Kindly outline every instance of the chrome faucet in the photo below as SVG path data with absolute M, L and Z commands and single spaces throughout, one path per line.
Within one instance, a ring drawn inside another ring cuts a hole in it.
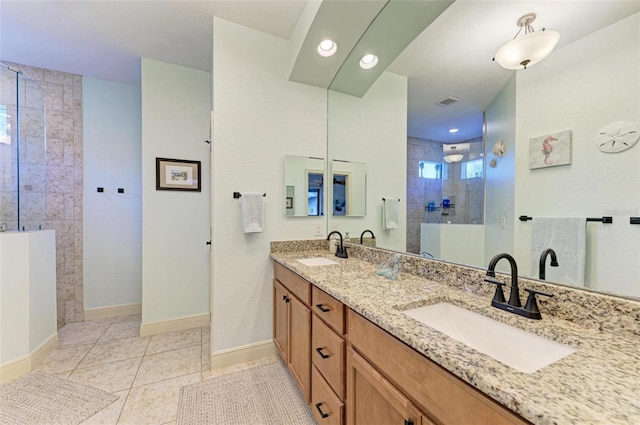
M 340 245 L 341 246 L 337 247 L 335 256 L 339 257 L 340 258 L 348 258 L 346 247 L 343 246 L 343 239 L 342 234 L 338 231 L 337 230 L 329 233 L 327 237 L 327 240 L 331 240 L 330 239 L 333 234 L 338 234 L 340 237 Z
M 553 249 L 549 248 L 542 251 L 539 262 L 539 279 L 545 280 L 546 276 L 545 269 L 546 258 L 549 254 L 551 257 L 550 266 L 554 267 L 558 267 L 560 265 L 557 261 L 556 253 Z
M 511 287 L 509 301 L 506 303 L 503 290 L 504 283 L 491 279 L 484 279 L 485 281 L 496 285 L 496 290 L 491 305 L 494 307 L 520 315 L 529 318 L 541 320 L 541 314 L 538 307 L 536 299 L 536 294 L 549 297 L 553 296 L 552 294 L 527 288 L 524 289 L 529 293 L 526 304 L 523 309 L 520 299 L 518 282 L 517 265 L 515 260 L 510 254 L 502 253 L 495 256 L 491 259 L 487 270 L 486 275 L 490 277 L 495 277 L 495 268 L 499 260 L 504 259 L 508 259 L 511 270 Z
M 363 237 L 367 232 L 371 234 L 371 237 L 375 239 L 375 237 L 374 233 L 370 230 L 367 229 L 362 232 L 360 238 L 360 243 L 362 246 L 363 242 Z

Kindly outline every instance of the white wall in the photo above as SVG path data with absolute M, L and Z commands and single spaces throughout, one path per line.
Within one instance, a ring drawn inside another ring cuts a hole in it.
M 491 258 L 497 254 L 505 252 L 514 255 L 514 227 L 517 222 L 514 199 L 515 190 L 516 132 L 516 79 L 515 74 L 505 85 L 501 91 L 486 111 L 485 162 L 485 227 L 484 246 L 485 258 L 480 264 L 488 265 Z M 496 158 L 497 164 L 495 168 L 490 168 L 489 163 L 494 156 L 492 152 L 493 147 L 500 138 L 504 141 L 506 147 L 502 158 Z M 509 264 L 503 261 L 498 264 L 498 270 L 509 271 Z M 501 216 L 505 218 L 505 225 L 503 229 L 500 225 Z
M 140 87 L 83 77 L 83 163 L 84 181 L 83 238 L 84 308 L 89 309 L 141 303 L 142 255 L 142 196 L 141 173 L 141 110 Z M 97 192 L 97 187 L 104 187 L 104 193 Z M 117 193 L 118 188 L 124 188 L 124 194 Z
M 212 295 L 212 352 L 262 341 L 270 341 L 272 337 L 272 288 L 273 266 L 269 258 L 270 240 L 313 239 L 314 224 L 325 222 L 323 217 L 285 217 L 283 159 L 285 154 L 305 156 L 326 157 L 326 90 L 289 81 L 289 46 L 288 41 L 219 19 L 214 17 L 213 44 L 213 106 L 214 113 L 213 136 L 213 167 L 214 173 L 212 211 L 213 232 Z M 244 235 L 241 230 L 239 202 L 232 195 L 234 191 L 250 191 L 265 192 L 264 232 Z
M 329 145 L 328 152 L 329 160 L 335 159 L 367 163 L 367 193 L 365 217 L 338 217 L 328 216 L 330 230 L 348 231 L 352 236 L 359 236 L 366 228 L 374 231 L 378 245 L 393 250 L 406 251 L 406 187 L 407 183 L 406 172 L 407 145 L 406 140 L 407 108 L 407 78 L 385 71 L 368 91 L 362 99 L 337 92 L 329 92 Z M 382 230 L 382 221 L 383 197 L 394 197 L 400 199 L 400 228 L 396 229 Z
M 613 216 L 614 224 L 588 223 L 587 265 L 586 285 L 598 289 L 600 284 L 609 291 L 640 296 L 639 274 L 640 226 L 629 225 L 629 216 L 640 214 L 640 144 L 619 154 L 604 154 L 596 149 L 594 137 L 602 126 L 613 121 L 628 120 L 640 123 L 640 13 L 617 23 L 562 48 L 540 63 L 517 75 L 516 136 L 518 147 L 516 151 L 516 215 L 543 216 L 591 217 Z M 528 166 L 528 139 L 564 130 L 572 130 L 572 152 L 570 165 L 531 170 Z M 531 222 L 525 223 L 517 222 L 515 230 L 517 260 L 523 275 L 532 270 L 529 256 Z
M 142 325 L 167 320 L 209 313 L 209 264 L 210 248 L 206 245 L 210 232 L 210 165 L 209 145 L 203 142 L 209 139 L 211 110 L 210 93 L 211 78 L 210 73 L 143 58 L 141 75 L 142 143 Z M 201 161 L 202 171 L 202 192 L 156 191 L 155 161 L 158 157 Z

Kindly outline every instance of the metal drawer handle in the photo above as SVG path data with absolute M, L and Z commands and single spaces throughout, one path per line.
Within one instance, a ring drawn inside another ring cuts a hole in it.
M 320 414 L 322 418 L 326 418 L 330 415 L 329 414 L 322 412 L 321 408 L 319 407 L 323 404 L 321 403 L 316 403 L 315 406 L 318 411 Z
M 330 309 L 324 307 L 323 304 L 317 304 L 316 307 L 321 311 L 324 313 L 326 313 L 330 311 Z
M 317 348 L 316 349 L 316 350 L 321 357 L 322 359 L 326 359 L 330 357 L 329 355 L 323 353 L 323 348 L 321 347 Z

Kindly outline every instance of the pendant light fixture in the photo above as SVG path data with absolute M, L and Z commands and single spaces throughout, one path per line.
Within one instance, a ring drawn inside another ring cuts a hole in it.
M 459 162 L 464 158 L 463 154 L 459 154 L 456 150 L 457 146 L 450 146 L 449 151 L 443 158 L 445 162 L 450 163 L 454 163 Z
M 513 39 L 499 49 L 494 58 L 503 68 L 515 70 L 516 69 L 524 69 L 544 59 L 553 50 L 559 39 L 560 35 L 557 31 L 546 31 L 544 27 L 540 31 L 535 32 L 531 24 L 536 18 L 536 13 L 528 13 L 518 19 L 517 24 L 520 28 Z M 518 36 L 524 27 L 525 33 L 519 37 Z

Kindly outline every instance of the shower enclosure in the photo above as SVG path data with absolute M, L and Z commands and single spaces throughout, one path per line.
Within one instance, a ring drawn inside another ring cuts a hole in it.
M 11 65 L 0 62 L 0 231 L 24 231 L 45 229 L 46 219 L 46 123 L 45 118 L 46 110 L 44 89 L 21 71 Z

